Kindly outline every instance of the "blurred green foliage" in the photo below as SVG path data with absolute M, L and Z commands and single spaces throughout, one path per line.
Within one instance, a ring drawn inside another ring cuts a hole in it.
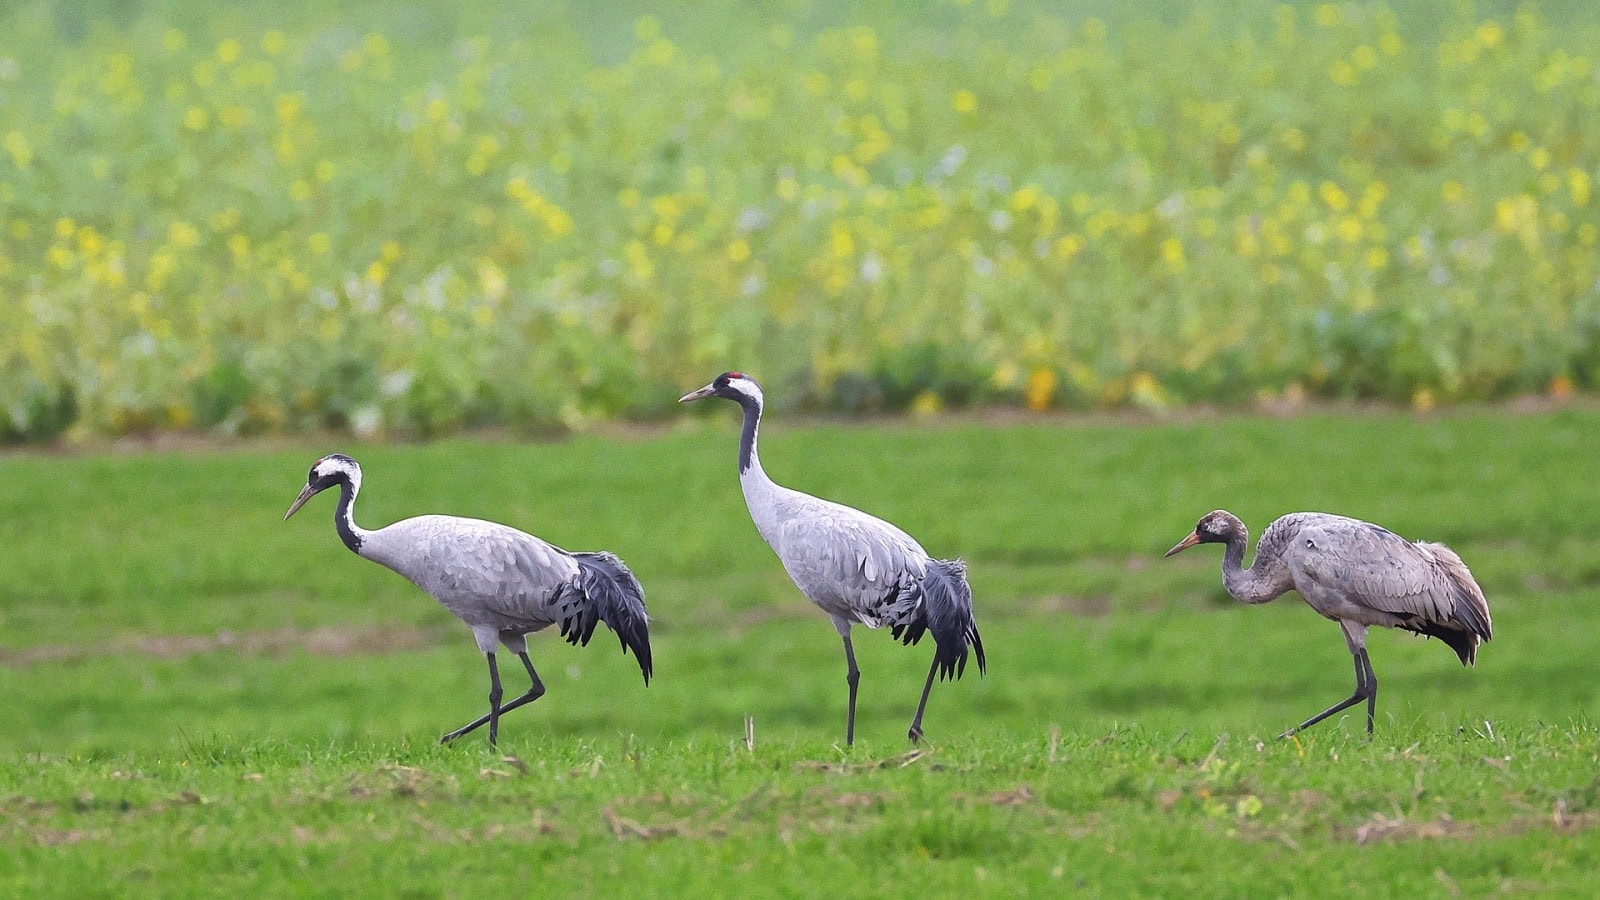
M 1096 16 L 1078 6 L 990 0 L 933 7 L 712 4 L 655 18 L 625 6 L 597 12 L 536 3 L 468 12 L 443 5 L 146 3 L 26 3 L 0 16 L 0 440 L 178 428 L 250 432 L 323 427 L 429 435 L 492 422 L 539 428 L 661 413 L 682 389 L 732 366 L 757 372 L 787 403 L 852 412 L 1001 402 L 1037 408 L 1249 402 L 1279 396 L 1377 397 L 1416 404 L 1593 387 L 1600 378 L 1600 221 L 1594 196 L 1600 150 L 1600 14 L 1582 4 L 1508 10 L 1505 6 L 1223 3 Z

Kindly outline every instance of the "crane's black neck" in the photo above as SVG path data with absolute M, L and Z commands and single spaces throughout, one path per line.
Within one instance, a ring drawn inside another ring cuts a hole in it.
M 741 475 L 745 474 L 755 462 L 757 433 L 762 410 L 761 404 L 753 398 L 743 397 L 737 399 L 743 410 L 743 417 L 739 453 L 739 471 Z
M 338 534 L 345 545 L 353 552 L 360 554 L 363 541 L 362 535 L 358 532 L 353 520 L 353 507 L 358 491 L 347 478 L 340 481 L 340 495 L 335 512 L 335 523 Z

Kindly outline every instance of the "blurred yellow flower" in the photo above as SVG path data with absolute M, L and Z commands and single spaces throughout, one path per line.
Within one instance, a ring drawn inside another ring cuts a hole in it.
M 544 223 L 547 231 L 552 237 L 559 238 L 571 233 L 575 227 L 572 217 L 564 210 L 551 204 L 546 210 L 544 217 Z
M 186 221 L 178 220 L 170 224 L 168 230 L 168 242 L 177 247 L 184 248 L 196 246 L 200 239 L 200 232 L 192 225 Z
M 184 49 L 187 44 L 187 37 L 183 32 L 176 29 L 167 29 L 163 35 L 163 48 L 171 54 Z
M 736 239 L 728 245 L 727 252 L 728 259 L 734 263 L 739 263 L 748 259 L 751 254 L 751 249 L 749 243 L 742 239 Z
M 847 228 L 841 224 L 835 224 L 831 230 L 830 247 L 832 253 L 835 257 L 843 259 L 851 257 L 854 253 L 855 243 Z
M 1058 384 L 1058 377 L 1052 369 L 1045 367 L 1036 367 L 1030 372 L 1024 394 L 1025 405 L 1030 410 L 1043 411 L 1051 407 Z
M 969 114 L 976 110 L 978 103 L 976 95 L 972 91 L 965 89 L 955 91 L 951 101 L 953 109 L 958 113 Z
M 332 181 L 336 174 L 336 167 L 334 163 L 328 160 L 322 160 L 317 162 L 314 168 L 314 175 L 317 180 L 324 182 Z
M 1337 27 L 1343 23 L 1343 11 L 1337 3 L 1320 3 L 1313 9 L 1313 21 L 1319 27 L 1327 29 Z
M 229 38 L 219 43 L 215 52 L 217 59 L 224 64 L 232 64 L 238 60 L 242 48 L 237 40 Z
M 1441 197 L 1445 202 L 1453 204 L 1462 202 L 1465 196 L 1465 188 L 1459 181 L 1453 180 L 1446 180 L 1441 186 Z
M 1164 262 L 1175 271 L 1183 271 L 1187 266 L 1183 243 L 1174 237 L 1169 237 L 1161 243 L 1161 255 Z
M 942 408 L 943 404 L 939 395 L 931 390 L 923 390 L 914 397 L 910 409 L 914 415 L 925 416 L 938 413 Z
M 186 128 L 192 131 L 200 131 L 205 129 L 209 122 L 209 113 L 201 107 L 190 107 L 185 114 L 183 123 Z
M 1338 185 L 1330 181 L 1323 181 L 1319 187 L 1319 193 L 1326 206 L 1335 211 L 1342 211 L 1349 207 L 1349 198 L 1345 191 Z
M 385 56 L 390 50 L 390 46 L 385 36 L 379 33 L 369 33 L 362 39 L 362 48 L 366 55 L 373 58 Z
M 993 372 L 990 380 L 993 387 L 1002 391 L 1011 389 L 1016 384 L 1020 374 L 1020 369 L 1014 362 L 1007 360 L 1000 363 Z
M 1477 28 L 1475 36 L 1480 44 L 1486 48 L 1491 48 L 1500 44 L 1504 35 L 1502 27 L 1496 21 L 1486 21 Z
M 287 38 L 283 31 L 274 29 L 264 33 L 261 39 L 260 46 L 264 53 L 275 56 L 283 53 L 287 46 Z

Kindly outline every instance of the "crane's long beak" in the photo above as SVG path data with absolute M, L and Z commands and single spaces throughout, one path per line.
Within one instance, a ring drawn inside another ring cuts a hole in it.
M 1189 536 L 1173 545 L 1173 549 L 1162 554 L 1162 560 L 1169 556 L 1173 556 L 1174 552 L 1180 552 L 1185 551 L 1200 542 L 1200 533 L 1196 532 L 1189 532 Z
M 1191 532 L 1188 536 L 1170 549 L 1164 555 L 1164 557 L 1170 557 L 1188 548 L 1200 543 L 1200 538 L 1197 532 Z
M 292 516 L 313 496 L 319 492 L 311 484 L 307 484 L 302 490 L 284 515 L 284 520 L 288 519 Z
M 711 383 L 699 389 L 686 394 L 680 398 L 679 403 L 689 402 L 704 398 L 713 395 L 715 390 L 715 384 Z

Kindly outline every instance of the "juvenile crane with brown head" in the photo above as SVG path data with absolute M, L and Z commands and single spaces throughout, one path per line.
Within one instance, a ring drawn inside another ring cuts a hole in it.
M 1193 532 L 1165 553 L 1169 557 L 1199 543 L 1220 543 L 1225 546 L 1222 568 L 1224 587 L 1233 598 L 1248 604 L 1266 603 L 1294 589 L 1320 615 L 1339 623 L 1355 663 L 1356 685 L 1353 695 L 1281 734 L 1285 738 L 1365 700 L 1367 734 L 1373 733 L 1377 684 L 1366 647 L 1366 633 L 1370 626 L 1392 627 L 1443 640 L 1466 666 L 1474 663 L 1478 646 L 1492 637 L 1490 612 L 1484 594 L 1459 556 L 1443 544 L 1409 541 L 1375 524 L 1335 515 L 1310 512 L 1288 514 L 1272 522 L 1262 533 L 1251 568 L 1242 567 L 1248 544 L 1248 530 L 1235 515 L 1219 509 L 1201 517 Z

